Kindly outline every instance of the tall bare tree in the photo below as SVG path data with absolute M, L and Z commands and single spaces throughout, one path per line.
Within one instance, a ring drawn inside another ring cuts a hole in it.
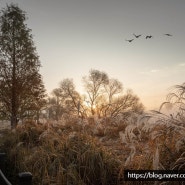
M 18 119 L 25 115 L 30 111 L 36 110 L 38 113 L 38 111 L 44 103 L 43 99 L 45 95 L 44 87 L 41 76 L 39 73 L 40 63 L 38 55 L 36 51 L 32 37 L 31 30 L 27 26 L 25 22 L 26 20 L 26 16 L 25 12 L 20 9 L 17 5 L 11 4 L 6 7 L 7 8 L 2 9 L 0 19 L 0 94 L 1 110 L 6 116 L 10 118 L 12 128 L 14 128 L 17 124 Z
M 93 69 L 89 71 L 89 75 L 84 77 L 83 78 L 84 87 L 85 87 L 88 97 L 88 101 L 90 104 L 91 114 L 94 115 L 95 113 L 95 109 L 98 97 L 99 98 L 102 94 L 104 90 L 105 92 L 104 86 L 109 83 L 109 79 L 107 74 L 98 70 Z
M 109 117 L 114 118 L 121 115 L 124 117 L 131 115 L 131 113 L 135 112 L 136 113 L 141 113 L 144 109 L 142 104 L 137 96 L 133 94 L 131 90 L 127 90 L 127 92 L 123 94 L 123 86 L 121 82 L 116 79 L 111 78 L 105 73 L 98 70 L 90 70 L 89 75 L 90 76 L 87 76 L 83 77 L 84 86 L 88 96 L 86 101 L 89 103 L 90 110 L 92 115 L 96 114 L 97 116 L 102 117 Z

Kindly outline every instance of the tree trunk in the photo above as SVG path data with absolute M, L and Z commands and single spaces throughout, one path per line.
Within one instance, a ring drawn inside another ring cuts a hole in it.
M 12 115 L 11 118 L 11 129 L 12 129 L 16 128 L 18 120 L 16 116 L 17 115 Z
M 36 119 L 37 123 L 39 123 L 40 115 L 40 111 L 38 109 L 36 112 Z
M 16 51 L 15 46 L 15 41 L 14 36 L 15 38 L 14 33 L 15 35 L 14 30 L 14 21 L 13 23 L 13 40 L 12 38 L 13 46 L 12 61 L 13 66 L 12 67 L 12 90 L 11 94 L 12 92 L 11 99 L 11 127 L 12 129 L 16 127 L 17 125 L 17 112 L 16 97 L 16 62 L 15 53 L 16 53 L 15 49 Z

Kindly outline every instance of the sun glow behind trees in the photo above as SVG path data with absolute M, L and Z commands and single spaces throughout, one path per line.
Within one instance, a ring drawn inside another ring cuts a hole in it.
M 61 119 L 64 115 L 75 115 L 84 118 L 91 116 L 95 116 L 100 118 L 103 117 L 108 117 L 112 118 L 121 117 L 125 118 L 129 116 L 133 113 L 141 114 L 144 109 L 142 104 L 137 96 L 130 90 L 123 90 L 123 84 L 116 79 L 109 78 L 109 77 L 105 72 L 93 69 L 91 69 L 88 75 L 83 77 L 83 84 L 85 89 L 85 93 L 81 95 L 76 91 L 75 86 L 72 79 L 63 79 L 60 84 L 59 88 L 54 89 L 49 99 L 50 105 L 50 118 L 57 120 Z

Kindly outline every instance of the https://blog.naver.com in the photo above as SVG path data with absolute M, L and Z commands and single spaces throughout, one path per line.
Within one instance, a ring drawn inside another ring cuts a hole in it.
M 125 170 L 124 173 L 124 179 L 127 181 L 185 181 L 185 170 L 181 171 L 175 170 Z

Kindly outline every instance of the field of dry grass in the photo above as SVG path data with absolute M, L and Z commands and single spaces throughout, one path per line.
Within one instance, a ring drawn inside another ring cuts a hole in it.
M 174 119 L 165 115 L 155 113 L 155 114 L 146 115 L 126 121 L 114 121 L 103 119 L 95 119 L 92 123 L 92 118 L 89 120 L 72 119 L 65 122 L 55 122 L 49 121 L 45 124 L 37 124 L 33 122 L 27 122 L 13 130 L 5 129 L 1 143 L 1 147 L 8 155 L 9 163 L 12 168 L 11 173 L 16 173 L 22 171 L 30 171 L 33 175 L 33 181 L 35 185 L 64 185 L 68 184 L 85 185 L 109 185 L 133 184 L 133 182 L 124 182 L 123 174 L 125 169 L 143 169 L 147 170 L 160 169 L 184 169 L 185 162 L 181 162 L 184 158 L 185 134 L 184 120 Z M 140 184 L 145 184 L 148 182 L 140 182 Z
M 120 161 L 110 152 L 104 148 L 98 140 L 86 131 L 82 131 L 82 125 L 78 125 L 74 123 L 65 125 L 48 123 L 47 125 L 38 125 L 32 122 L 27 122 L 26 124 L 22 125 L 11 131 L 9 130 L 4 131 L 4 139 L 2 147 L 8 155 L 9 162 L 14 168 L 13 173 L 20 171 L 29 171 L 33 174 L 34 180 L 34 184 L 62 184 L 77 184 L 81 185 L 88 184 L 119 184 L 119 171 Z
M 82 120 L 78 118 L 73 118 L 69 116 L 67 120 L 62 120 L 58 122 L 48 121 L 43 124 L 37 124 L 29 120 L 23 124 L 18 125 L 16 129 L 11 130 L 2 126 L 1 134 L 0 149 L 8 154 L 7 167 L 10 175 L 15 174 L 21 171 L 30 171 L 33 175 L 33 185 L 103 185 L 158 184 L 183 184 L 183 182 L 152 182 L 141 181 L 129 182 L 124 181 L 124 169 L 145 170 L 185 170 L 185 133 L 184 96 L 180 96 L 179 100 L 172 103 L 168 102 L 162 105 L 159 112 L 155 111 L 139 115 L 133 115 L 128 119 L 114 119 L 102 118 L 100 119 L 93 117 Z M 162 107 L 167 104 L 175 106 L 176 112 L 163 114 Z

